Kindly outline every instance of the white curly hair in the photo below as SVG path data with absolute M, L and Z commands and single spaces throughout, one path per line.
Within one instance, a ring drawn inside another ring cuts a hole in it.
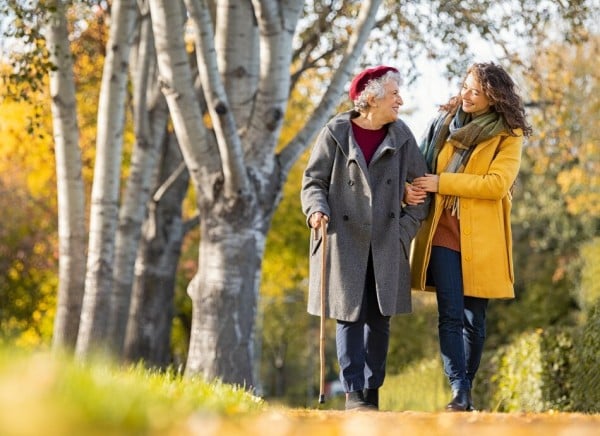
M 379 78 L 370 80 L 357 98 L 353 102 L 355 111 L 364 112 L 369 106 L 368 101 L 369 97 L 382 98 L 385 94 L 385 85 L 390 81 L 395 81 L 400 86 L 402 83 L 402 79 L 400 73 L 395 71 L 390 70 L 380 77 Z

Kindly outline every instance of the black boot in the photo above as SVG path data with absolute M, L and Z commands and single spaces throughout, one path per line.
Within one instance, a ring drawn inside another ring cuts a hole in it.
M 446 407 L 446 411 L 460 412 L 467 411 L 470 406 L 472 407 L 472 403 L 470 390 L 459 389 L 459 390 L 453 392 L 453 397 L 450 403 Z
M 466 410 L 468 412 L 472 412 L 477 411 L 473 404 L 472 399 L 470 392 L 469 393 L 469 397 L 468 395 L 469 403 Z
M 377 409 L 378 409 L 379 402 L 378 393 L 378 389 L 376 388 L 374 389 L 366 388 L 363 390 L 363 394 L 365 401 L 373 406 Z
M 365 401 L 363 391 L 356 391 L 354 392 L 350 392 L 346 394 L 345 410 L 375 410 L 375 407 L 369 403 Z

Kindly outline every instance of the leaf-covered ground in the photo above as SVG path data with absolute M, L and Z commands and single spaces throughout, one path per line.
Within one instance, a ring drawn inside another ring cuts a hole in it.
M 533 435 L 546 436 L 585 436 L 600 435 L 600 415 L 571 414 L 565 413 L 530 414 L 474 413 L 432 413 L 408 411 L 404 412 L 356 412 L 280 409 L 263 412 L 257 416 L 238 420 L 215 418 L 200 415 L 191 417 L 186 426 L 189 434 L 208 436 L 224 435 L 241 436 L 261 435 L 276 436 L 343 436 L 394 435 L 427 436 L 445 435 L 452 436 L 529 436 Z

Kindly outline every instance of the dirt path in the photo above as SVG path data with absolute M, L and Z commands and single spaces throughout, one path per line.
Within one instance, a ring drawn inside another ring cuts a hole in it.
M 357 436 L 380 435 L 434 436 L 551 436 L 600 436 L 600 415 L 569 414 L 565 413 L 527 414 L 507 414 L 482 412 L 468 413 L 384 412 L 355 412 L 284 409 L 276 409 L 253 418 L 236 421 L 198 416 L 193 417 L 187 424 L 189 432 L 194 435 L 213 436 L 219 435 L 246 436 L 260 435 L 271 436 Z

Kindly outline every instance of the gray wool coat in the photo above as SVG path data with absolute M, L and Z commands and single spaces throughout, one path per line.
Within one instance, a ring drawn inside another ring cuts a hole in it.
M 372 250 L 375 281 L 380 311 L 385 316 L 410 312 L 411 306 L 409 254 L 411 241 L 428 213 L 429 197 L 425 203 L 415 206 L 403 206 L 402 201 L 406 181 L 410 182 L 427 172 L 426 164 L 412 133 L 403 121 L 398 120 L 388 125 L 387 135 L 374 154 L 368 167 L 365 159 L 353 136 L 350 119 L 358 115 L 354 110 L 336 115 L 322 130 L 313 147 L 302 181 L 301 200 L 303 211 L 308 219 L 312 213 L 320 211 L 329 217 L 326 261 L 326 317 L 344 321 L 357 321 L 362 303 L 369 251 Z M 322 238 L 314 239 L 311 235 L 308 312 L 320 316 L 321 246 Z

